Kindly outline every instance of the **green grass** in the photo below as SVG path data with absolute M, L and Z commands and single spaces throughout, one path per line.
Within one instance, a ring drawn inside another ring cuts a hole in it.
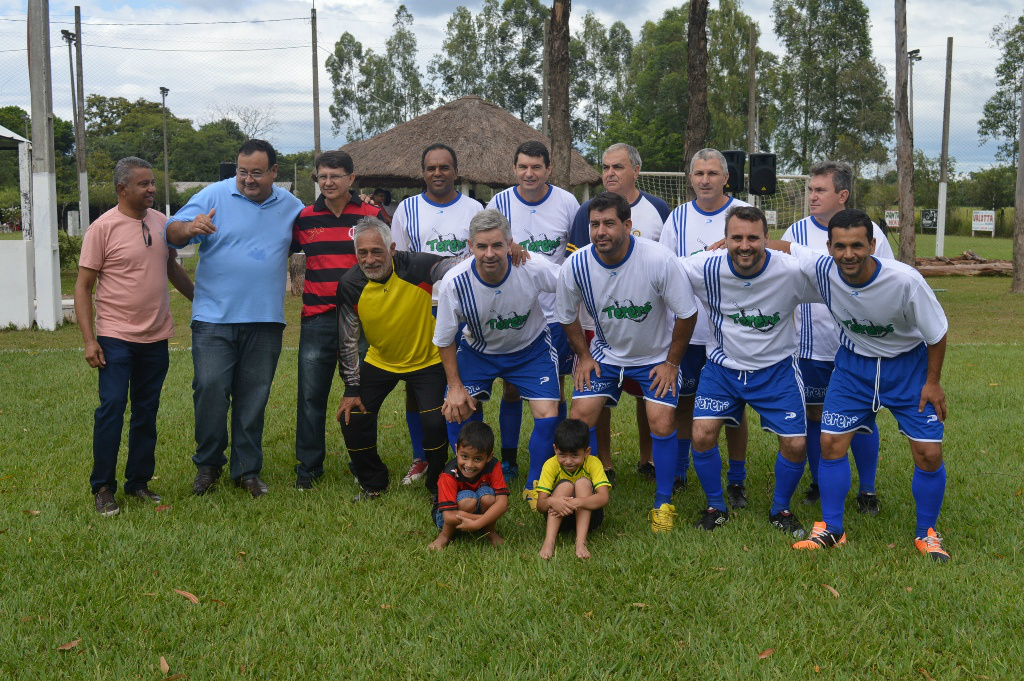
M 941 523 L 954 561 L 942 567 L 925 562 L 912 548 L 913 514 L 908 446 L 884 412 L 879 487 L 884 511 L 877 519 L 862 517 L 848 504 L 849 546 L 824 554 L 797 554 L 765 522 L 773 479 L 774 443 L 762 433 L 752 433 L 748 485 L 752 505 L 711 536 L 688 527 L 703 502 L 697 485 L 676 496 L 681 525 L 671 535 L 651 535 L 645 517 L 653 489 L 637 478 L 631 403 L 614 411 L 613 436 L 619 479 L 604 527 L 591 537 L 592 561 L 579 562 L 564 538 L 550 563 L 538 559 L 544 525 L 516 499 L 498 527 L 508 542 L 498 550 L 466 538 L 434 556 L 424 548 L 435 536 L 423 487 L 393 487 L 380 503 L 357 506 L 338 427 L 329 423 L 327 477 L 314 494 L 293 492 L 296 328 L 290 325 L 267 411 L 264 476 L 272 492 L 258 503 L 228 485 L 201 499 L 190 496 L 192 436 L 191 359 L 187 349 L 187 302 L 177 298 L 173 307 L 179 333 L 162 399 L 155 490 L 165 496 L 166 512 L 128 501 L 115 519 L 97 517 L 88 488 L 92 416 L 97 403 L 95 374 L 83 361 L 77 327 L 69 324 L 54 333 L 0 331 L 0 679 L 161 679 L 159 657 L 192 679 L 253 678 L 558 678 L 859 679 L 941 679 L 1016 678 L 1024 649 L 1019 633 L 1024 616 L 1020 539 L 1024 531 L 1024 464 L 1019 457 L 1023 394 L 1020 298 L 1007 295 L 1008 279 L 932 279 L 952 323 L 944 381 L 950 405 L 946 444 L 949 485 Z M 396 479 L 409 463 L 400 390 L 385 405 L 381 450 Z M 820 511 L 799 506 L 795 511 L 809 524 Z M 77 638 L 82 640 L 70 653 L 55 648 Z M 297 319 L 297 302 L 289 297 L 288 319 Z M 174 589 L 199 596 L 195 606 Z

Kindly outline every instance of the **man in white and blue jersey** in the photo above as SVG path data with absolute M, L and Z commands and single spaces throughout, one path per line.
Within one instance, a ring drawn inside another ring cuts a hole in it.
M 442 409 L 448 422 L 449 438 L 454 450 L 464 420 L 482 420 L 483 414 L 476 402 L 489 399 L 493 380 L 498 377 L 517 388 L 517 393 L 529 402 L 534 421 L 529 447 L 531 471 L 551 457 L 560 391 L 557 356 L 541 302 L 541 293 L 555 293 L 559 272 L 558 266 L 542 258 L 533 258 L 514 268 L 510 254 L 511 226 L 500 212 L 488 209 L 477 213 L 471 220 L 468 237 L 473 257 L 459 264 L 447 274 L 440 289 L 434 337 L 448 379 L 448 392 Z M 532 487 L 539 475 L 526 483 Z
M 650 515 L 653 532 L 671 531 L 676 514 L 671 502 L 677 452 L 674 418 L 679 364 L 691 335 L 697 314 L 693 292 L 676 257 L 655 242 L 631 235 L 630 207 L 626 199 L 617 193 L 603 192 L 590 202 L 591 244 L 573 253 L 562 266 L 556 298 L 556 313 L 578 358 L 574 376 L 574 391 L 570 416 L 584 421 L 591 428 L 591 449 L 596 448 L 596 424 L 607 403 L 615 405 L 621 396 L 625 379 L 633 379 L 641 389 L 653 441 L 653 458 L 656 475 L 656 495 Z M 588 346 L 578 317 L 581 302 L 595 322 L 594 337 Z M 670 331 L 669 319 L 676 318 Z
M 790 509 L 792 498 L 803 472 L 806 447 L 805 409 L 803 388 L 796 356 L 797 344 L 792 319 L 798 304 L 822 300 L 816 288 L 807 280 L 794 256 L 767 251 L 768 223 L 759 208 L 743 206 L 729 209 L 726 219 L 725 240 L 728 251 L 708 251 L 682 258 L 683 269 L 710 319 L 712 338 L 706 347 L 707 361 L 701 372 L 693 409 L 693 464 L 706 496 L 706 509 L 695 526 L 710 532 L 729 520 L 721 482 L 722 464 L 717 442 L 724 423 L 738 425 L 748 403 L 760 416 L 762 429 L 777 434 L 779 446 L 775 463 L 775 488 L 768 520 L 771 525 L 799 539 L 807 533 Z
M 669 206 L 661 199 L 638 189 L 636 185 L 641 169 L 642 159 L 636 147 L 623 143 L 616 143 L 607 148 L 602 157 L 602 178 L 604 190 L 624 197 L 630 206 L 631 235 L 657 241 L 669 212 Z M 649 479 L 655 478 L 651 462 L 652 441 L 645 407 L 642 399 L 643 393 L 636 381 L 628 380 L 625 385 L 625 390 L 636 398 L 636 407 L 640 452 L 639 473 Z M 589 201 L 577 211 L 570 234 L 566 253 L 572 253 L 590 243 L 590 220 Z M 603 412 L 598 423 L 598 447 L 595 451 L 603 463 L 610 482 L 615 483 L 615 477 L 610 446 L 610 412 Z M 592 334 L 594 323 L 585 314 L 581 316 L 582 327 Z
M 486 207 L 498 210 L 511 224 L 512 240 L 534 256 L 559 265 L 564 261 L 569 229 L 580 206 L 574 195 L 548 182 L 552 171 L 549 150 L 541 141 L 529 141 L 520 144 L 514 152 L 513 169 L 518 184 L 496 194 Z M 505 382 L 499 413 L 503 474 L 507 482 L 518 475 L 517 455 L 522 418 L 522 404 L 519 394 L 511 383 Z M 559 375 L 572 375 L 573 356 L 563 332 L 554 315 L 554 293 L 541 292 L 540 296 L 541 306 L 550 328 L 553 342 L 559 357 Z M 531 456 L 528 482 L 539 478 L 544 461 Z M 559 403 L 559 419 L 565 419 L 566 406 L 563 398 Z
M 804 304 L 797 309 L 796 319 L 799 342 L 798 356 L 804 384 L 808 426 L 807 461 L 811 476 L 811 484 L 804 498 L 804 503 L 816 503 L 819 499 L 818 468 L 821 452 L 820 440 L 822 407 L 839 345 L 839 330 L 827 307 L 821 304 Z M 811 166 L 808 186 L 810 215 L 790 226 L 781 238 L 821 252 L 827 252 L 828 224 L 832 217 L 845 208 L 852 188 L 853 174 L 850 166 L 844 162 L 824 161 Z M 875 486 L 880 440 L 876 423 L 870 432 L 856 433 L 850 445 L 859 476 L 858 511 L 874 516 L 880 512 Z M 884 232 L 874 224 L 875 257 L 893 260 L 893 253 Z
M 725 215 L 731 207 L 750 205 L 724 193 L 728 177 L 727 159 L 718 150 L 707 148 L 695 153 L 690 162 L 688 178 L 696 198 L 675 208 L 665 222 L 659 241 L 680 258 L 707 250 L 711 245 L 724 239 Z M 680 368 L 680 395 L 676 418 L 678 434 L 678 457 L 675 487 L 682 487 L 686 484 L 692 433 L 692 420 L 694 401 L 700 374 L 706 360 L 706 345 L 711 342 L 711 332 L 706 315 L 700 315 Z M 730 508 L 738 509 L 746 507 L 746 451 L 748 440 L 748 424 L 744 413 L 737 428 L 727 425 L 726 436 L 729 454 L 726 494 Z
M 829 221 L 829 255 L 821 255 L 798 245 L 782 242 L 798 259 L 808 281 L 816 286 L 840 329 L 840 344 L 822 411 L 822 448 L 819 477 L 823 522 L 816 522 L 809 538 L 794 545 L 796 549 L 821 549 L 846 543 L 843 521 L 845 500 L 851 485 L 851 471 L 847 451 L 856 433 L 871 431 L 879 408 L 886 407 L 894 415 L 900 430 L 909 438 L 914 465 L 912 492 L 916 505 L 915 547 L 937 563 L 950 560 L 936 527 L 944 496 L 946 481 L 942 447 L 947 410 L 944 392 L 940 383 L 948 326 L 944 312 L 924 278 L 914 268 L 894 260 L 882 260 L 872 256 L 875 245 L 872 220 L 862 211 L 843 210 Z
M 424 192 L 407 198 L 400 203 L 392 218 L 392 235 L 398 251 L 423 252 L 446 256 L 459 256 L 468 254 L 467 246 L 469 223 L 473 216 L 483 208 L 479 202 L 455 190 L 455 183 L 458 175 L 457 156 L 455 151 L 447 145 L 436 143 L 425 148 L 421 156 L 421 167 L 426 188 Z M 413 461 L 402 483 L 408 485 L 423 477 L 427 470 L 426 456 L 422 447 L 422 430 L 418 408 L 412 395 L 406 392 L 406 418 L 413 451 Z

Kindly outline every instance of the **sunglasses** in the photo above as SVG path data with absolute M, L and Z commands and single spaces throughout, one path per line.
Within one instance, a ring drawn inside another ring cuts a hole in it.
M 152 244 L 152 238 L 150 230 L 146 224 L 143 219 L 141 222 L 142 233 L 143 239 L 147 247 L 150 247 Z

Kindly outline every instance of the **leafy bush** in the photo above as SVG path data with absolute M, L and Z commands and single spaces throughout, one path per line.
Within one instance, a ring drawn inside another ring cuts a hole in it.
M 71 236 L 65 231 L 59 229 L 57 233 L 58 237 L 59 259 L 61 270 L 73 270 L 77 269 L 82 245 L 82 236 Z

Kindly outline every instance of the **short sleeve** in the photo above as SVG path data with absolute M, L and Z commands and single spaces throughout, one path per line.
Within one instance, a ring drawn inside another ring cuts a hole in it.
M 917 288 L 910 297 L 907 313 L 908 321 L 919 328 L 926 344 L 935 345 L 945 336 L 948 330 L 948 322 L 943 310 L 933 292 L 924 279 L 920 278 Z
M 578 209 L 573 220 L 568 237 L 567 250 L 572 253 L 582 248 L 591 243 L 589 221 L 589 200 Z
M 456 340 L 459 324 L 464 318 L 456 292 L 456 287 L 452 285 L 453 275 L 457 273 L 453 271 L 448 273 L 437 287 L 438 295 L 438 303 L 435 327 L 433 338 L 434 345 L 438 347 L 448 347 Z
M 206 214 L 216 207 L 215 193 L 220 183 L 206 186 L 197 193 L 180 209 L 168 220 L 168 224 L 172 222 L 191 222 L 201 214 Z M 192 237 L 187 244 L 194 244 L 204 242 L 208 235 L 203 234 Z M 215 227 L 217 224 L 217 216 L 215 215 L 211 220 Z
M 559 266 L 543 258 L 532 258 L 525 263 L 534 285 L 538 291 L 550 293 L 555 293 L 557 289 L 559 276 L 561 271 Z
M 662 292 L 668 308 L 678 318 L 689 318 L 697 312 L 694 294 L 688 277 L 680 260 L 674 256 L 668 255 L 664 260 L 664 280 L 662 284 Z
M 500 463 L 496 461 L 496 463 L 490 475 L 491 486 L 496 496 L 509 496 L 509 490 L 506 482 L 504 478 L 502 467 Z
M 102 270 L 104 262 L 104 238 L 107 233 L 105 229 L 99 228 L 94 224 L 91 228 L 87 230 L 83 238 L 79 262 L 79 266 L 98 271 Z
M 439 476 L 438 483 L 438 510 L 442 511 L 449 510 L 455 510 L 458 508 L 457 503 L 457 483 L 453 477 L 447 473 L 443 473 Z
M 659 239 L 659 243 L 665 247 L 674 254 L 678 254 L 678 248 L 679 244 L 678 237 L 678 232 L 676 228 L 676 224 L 678 219 L 678 211 L 673 211 L 665 221 Z
M 576 287 L 575 279 L 572 274 L 572 268 L 574 257 L 570 256 L 561 267 L 559 274 L 556 290 L 555 314 L 559 322 L 563 324 L 570 324 L 577 320 L 579 312 L 579 303 L 583 300 Z M 587 257 L 585 254 L 578 257 Z
M 547 460 L 543 466 L 540 477 L 535 485 L 538 491 L 550 494 L 553 490 L 559 467 L 556 457 L 552 457 Z
M 405 200 L 399 205 L 392 218 L 391 228 L 392 234 L 392 241 L 395 243 L 396 251 L 410 251 L 410 246 L 407 233 L 408 211 L 413 204 L 414 198 L 410 198 Z
M 606 486 L 611 489 L 612 485 L 608 478 L 603 466 L 600 461 L 596 456 L 591 455 L 587 457 L 584 465 L 586 474 L 590 479 L 595 490 L 602 486 Z
M 895 259 L 894 253 L 884 230 L 877 225 L 874 226 L 873 236 L 875 240 L 875 257 L 882 259 Z

